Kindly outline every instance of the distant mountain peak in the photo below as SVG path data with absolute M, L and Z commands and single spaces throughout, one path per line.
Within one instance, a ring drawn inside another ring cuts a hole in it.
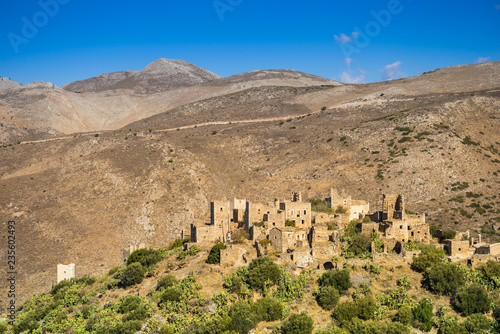
M 9 78 L 4 77 L 0 77 L 0 92 L 6 91 L 12 89 L 17 88 L 21 86 L 22 85 L 14 81 Z
M 218 79 L 221 77 L 209 71 L 182 60 L 178 60 L 162 58 L 149 64 L 140 71 L 127 71 L 108 73 L 84 80 L 71 83 L 63 86 L 64 89 L 75 92 L 92 92 L 121 89 L 129 89 L 133 90 L 137 93 L 154 93 L 182 87 L 188 87 L 201 84 Z

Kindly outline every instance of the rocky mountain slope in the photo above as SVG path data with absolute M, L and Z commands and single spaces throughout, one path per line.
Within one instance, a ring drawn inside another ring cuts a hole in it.
M 99 76 L 83 80 L 72 82 L 61 87 L 64 89 L 72 92 L 79 93 L 95 92 L 114 89 L 112 87 L 127 79 L 131 76 L 138 73 L 138 71 L 132 70 L 130 71 L 125 71 L 108 73 L 99 75 Z
M 104 74 L 97 77 L 68 84 L 61 89 L 49 83 L 38 82 L 0 93 L 0 119 L 3 129 L 0 133 L 0 144 L 6 145 L 24 141 L 40 140 L 82 132 L 110 130 L 116 130 L 130 123 L 177 108 L 195 101 L 204 100 L 237 92 L 253 87 L 276 86 L 286 86 L 301 87 L 305 86 L 338 85 L 336 82 L 304 73 L 287 70 L 254 72 L 229 78 L 225 81 L 215 74 L 183 61 L 160 59 L 148 65 L 141 72 L 129 71 Z
M 428 213 L 429 222 L 461 230 L 469 229 L 493 240 L 498 236 L 492 227 L 500 224 L 500 155 L 500 76 L 489 75 L 499 70 L 500 62 L 444 69 L 412 78 L 366 85 L 324 85 L 291 87 L 260 85 L 243 88 L 238 82 L 221 87 L 204 85 L 146 96 L 122 95 L 118 92 L 72 93 L 47 84 L 34 84 L 14 90 L 14 95 L 1 95 L 2 111 L 15 106 L 17 114 L 1 114 L 10 117 L 36 110 L 53 110 L 55 115 L 65 112 L 86 123 L 91 117 L 79 116 L 56 101 L 64 101 L 69 106 L 87 103 L 89 114 L 110 113 L 109 120 L 121 115 L 113 104 L 133 101 L 137 109 L 136 119 L 117 130 L 66 135 L 49 141 L 16 144 L 0 148 L 0 213 L 4 225 L 9 218 L 18 221 L 19 264 L 21 299 L 45 290 L 54 282 L 56 263 L 76 263 L 78 275 L 103 273 L 121 262 L 121 249 L 128 245 L 142 242 L 151 247 L 166 246 L 191 224 L 208 221 L 209 201 L 217 199 L 243 198 L 259 201 L 288 197 L 292 190 L 302 191 L 304 199 L 327 197 L 329 187 L 343 188 L 356 199 L 367 199 L 376 209 L 380 193 L 403 193 L 412 210 Z M 175 101 L 170 108 L 151 110 L 165 101 Z M 6 261 L 6 252 L 0 252 L 0 261 Z M 147 112 L 151 117 L 137 121 Z
M 16 88 L 21 86 L 22 85 L 8 78 L 2 77 L 0 77 L 0 92 L 6 91 L 11 89 Z
M 220 76 L 187 62 L 180 60 L 171 60 L 162 58 L 153 62 L 140 71 L 128 71 L 105 74 L 92 78 L 67 84 L 63 88 L 70 91 L 82 93 L 121 89 L 130 89 L 139 94 L 154 93 L 180 87 L 187 87 L 202 84 L 220 78 Z

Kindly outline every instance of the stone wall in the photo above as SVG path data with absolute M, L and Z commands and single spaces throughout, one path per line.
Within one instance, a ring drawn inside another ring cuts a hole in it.
M 329 214 L 321 212 L 314 212 L 314 220 L 316 225 L 321 224 L 334 223 L 338 222 L 340 217 L 337 215 L 333 214 Z
M 351 200 L 351 205 L 349 209 L 350 214 L 349 216 L 350 220 L 359 219 L 363 219 L 364 216 L 369 213 L 369 205 L 370 204 L 365 201 L 357 200 Z
M 464 241 L 460 240 L 461 241 L 455 240 L 446 240 L 442 241 L 445 250 L 449 256 L 463 259 L 469 257 L 469 241 L 467 240 Z
M 229 222 L 232 218 L 233 214 L 230 210 L 230 203 L 227 201 L 212 201 L 211 204 L 211 225 L 222 225 L 229 226 Z
M 191 241 L 196 243 L 205 242 L 216 242 L 225 241 L 225 235 L 222 226 L 214 225 L 207 225 L 197 226 L 193 224 L 191 226 Z
M 280 202 L 280 210 L 285 211 L 285 220 L 290 220 L 294 222 L 296 227 L 301 228 L 309 228 L 311 225 L 311 203 L 293 202 Z
M 234 198 L 230 203 L 230 212 L 232 212 L 232 218 L 233 222 L 237 223 L 238 222 L 244 222 L 245 218 L 246 203 L 246 199 L 238 199 Z
M 57 267 L 57 283 L 61 282 L 63 280 L 68 280 L 76 277 L 76 267 L 74 263 L 68 265 L 58 264 Z
M 246 262 L 244 256 L 244 255 L 246 251 L 244 248 L 233 245 L 231 245 L 227 248 L 222 250 L 220 250 L 220 265 L 223 266 L 227 266 L 242 265 Z

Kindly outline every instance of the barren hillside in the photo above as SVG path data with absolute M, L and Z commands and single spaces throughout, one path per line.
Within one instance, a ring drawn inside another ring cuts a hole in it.
M 379 193 L 403 193 L 411 209 L 427 213 L 430 222 L 482 234 L 492 239 L 498 238 L 491 226 L 500 224 L 500 155 L 500 82 L 486 74 L 483 82 L 476 74 L 497 71 L 499 63 L 441 70 L 418 77 L 379 84 L 303 87 L 251 87 L 234 93 L 232 86 L 225 86 L 223 96 L 211 87 L 197 88 L 207 95 L 156 116 L 125 126 L 120 130 L 74 135 L 52 141 L 17 144 L 0 148 L 0 214 L 4 225 L 9 218 L 18 221 L 19 273 L 22 298 L 47 289 L 54 282 L 56 263 L 76 263 L 78 275 L 104 273 L 121 261 L 121 249 L 129 244 L 142 242 L 151 247 L 165 246 L 193 222 L 207 221 L 210 200 L 234 197 L 260 201 L 288 197 L 292 190 L 302 191 L 304 199 L 327 197 L 329 187 L 345 188 L 355 199 L 366 199 L 376 208 Z M 44 102 L 48 108 L 52 100 L 69 98 L 68 105 L 83 103 L 97 106 L 96 97 L 68 92 L 46 84 L 35 84 L 16 92 L 27 100 L 2 95 L 2 103 L 15 104 L 18 112 L 26 112 Z M 130 101 L 116 92 L 92 111 L 96 113 L 112 110 L 101 106 L 113 104 L 113 100 Z M 143 98 L 135 97 L 137 105 L 146 101 L 153 107 L 161 94 Z M 0 261 L 5 261 L 6 252 L 1 252 Z M 60 110 L 77 117 L 66 108 Z M 80 121 L 89 122 L 86 115 Z

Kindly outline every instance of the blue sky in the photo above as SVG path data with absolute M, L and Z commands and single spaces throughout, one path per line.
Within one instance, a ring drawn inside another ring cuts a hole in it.
M 289 68 L 341 81 L 363 83 L 416 75 L 437 68 L 461 64 L 500 60 L 500 0 L 460 1 L 401 0 L 369 1 L 282 1 L 244 0 L 122 1 L 70 0 L 10 1 L 0 0 L 0 76 L 8 77 L 23 84 L 39 80 L 52 82 L 59 86 L 72 81 L 88 78 L 102 73 L 132 69 L 139 70 L 158 58 L 182 59 L 223 76 L 227 76 L 259 69 Z

